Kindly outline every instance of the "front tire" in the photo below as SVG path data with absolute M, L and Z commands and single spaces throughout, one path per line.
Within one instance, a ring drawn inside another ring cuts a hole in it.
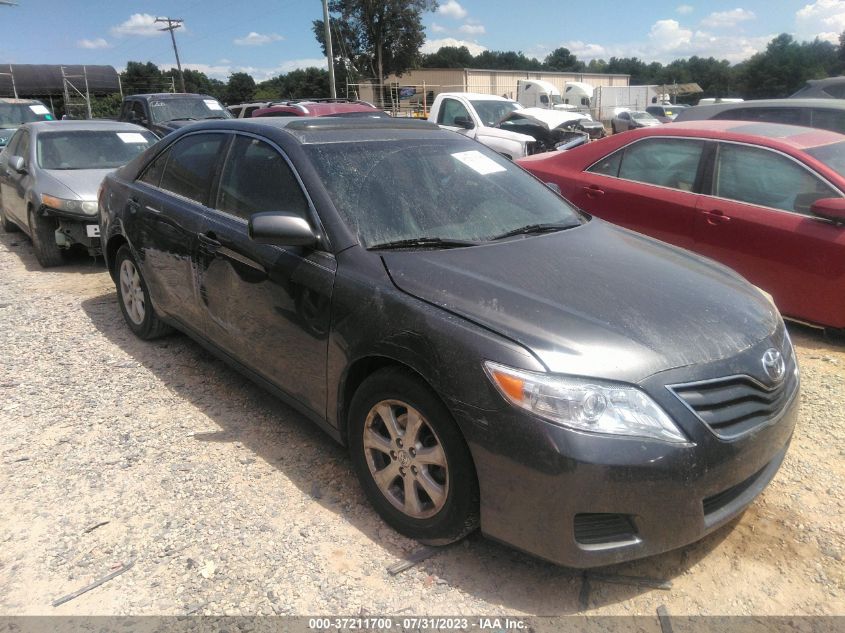
M 429 387 L 410 372 L 400 368 L 385 368 L 368 377 L 360 386 L 352 399 L 349 415 L 349 443 L 353 465 L 367 497 L 385 522 L 403 535 L 431 545 L 443 545 L 459 540 L 479 526 L 479 493 L 476 474 L 469 450 L 449 411 Z
M 162 336 L 170 332 L 171 328 L 158 317 L 151 303 L 147 286 L 138 266 L 128 246 L 124 245 L 116 252 L 115 263 L 116 274 L 115 279 L 119 304 L 126 323 L 136 336 L 145 340 L 151 340 Z
M 56 242 L 55 233 L 58 227 L 58 222 L 52 218 L 38 215 L 33 208 L 29 208 L 28 217 L 32 243 L 36 257 L 42 268 L 48 268 L 58 266 L 65 262 L 62 250 Z

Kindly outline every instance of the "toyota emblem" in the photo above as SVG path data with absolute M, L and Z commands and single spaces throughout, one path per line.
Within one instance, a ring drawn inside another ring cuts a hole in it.
M 774 348 L 770 348 L 764 352 L 762 359 L 763 369 L 770 380 L 774 383 L 779 383 L 783 380 L 786 370 L 784 358 L 780 351 Z

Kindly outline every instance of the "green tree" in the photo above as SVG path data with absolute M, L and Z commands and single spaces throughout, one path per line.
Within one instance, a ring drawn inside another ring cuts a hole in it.
M 473 66 L 474 60 L 473 56 L 466 46 L 455 47 L 453 46 L 444 46 L 434 53 L 422 56 L 420 66 L 424 68 L 468 68 Z
M 170 81 L 165 79 L 160 69 L 156 65 L 151 62 L 143 62 L 129 61 L 124 72 L 120 75 L 122 87 L 125 94 L 138 94 L 160 92 L 169 90 L 170 86 Z
M 221 100 L 225 100 L 227 84 L 217 79 L 210 78 L 204 73 L 200 71 L 188 69 L 183 69 L 186 91 L 190 93 L 206 94 Z M 172 67 L 169 71 L 165 71 L 164 76 L 169 78 L 173 78 L 177 87 L 179 85 L 178 70 Z
M 585 68 L 585 64 L 577 59 L 577 57 L 564 47 L 560 47 L 551 52 L 544 60 L 544 66 L 549 70 L 559 72 L 582 72 Z
M 472 68 L 510 70 L 542 70 L 542 63 L 534 58 L 529 58 L 520 51 L 484 51 L 475 57 Z
M 227 104 L 235 104 L 247 102 L 253 100 L 256 90 L 256 84 L 253 78 L 249 74 L 242 72 L 237 72 L 230 75 L 226 86 L 225 95 L 225 100 Z
M 294 99 L 311 98 L 325 98 L 330 96 L 329 79 L 327 70 L 314 67 L 303 69 L 297 69 L 286 74 L 275 77 L 258 84 L 254 98 L 260 100 Z
M 353 80 L 366 76 L 378 78 L 380 94 L 384 95 L 384 79 L 391 73 L 400 74 L 416 65 L 419 60 L 419 50 L 425 39 L 422 17 L 423 13 L 435 10 L 439 4 L 436 0 L 330 0 L 328 4 L 331 18 L 333 53 L 342 66 L 349 71 Z M 322 20 L 314 20 L 312 29 L 325 54 L 326 49 L 324 24 Z

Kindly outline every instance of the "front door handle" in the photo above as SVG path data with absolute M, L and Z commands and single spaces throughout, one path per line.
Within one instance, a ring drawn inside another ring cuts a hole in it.
M 711 210 L 703 213 L 708 224 L 713 225 L 717 225 L 729 223 L 731 221 L 731 217 L 726 215 L 721 211 L 717 210 Z
M 130 213 L 134 214 L 137 213 L 140 208 L 140 204 L 137 198 L 130 198 L 127 202 L 127 207 Z
M 601 196 L 605 194 L 605 191 L 601 189 L 595 185 L 586 186 L 582 187 L 582 190 L 588 197 L 593 198 Z

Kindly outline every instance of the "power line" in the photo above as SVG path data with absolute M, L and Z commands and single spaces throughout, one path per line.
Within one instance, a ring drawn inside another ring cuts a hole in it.
M 169 31 L 171 36 L 175 56 L 180 79 L 181 92 L 186 94 L 185 82 L 177 47 L 174 33 L 175 29 L 182 27 L 184 20 L 167 17 L 165 18 L 156 18 L 155 23 L 167 23 L 167 26 L 159 30 L 162 31 Z

